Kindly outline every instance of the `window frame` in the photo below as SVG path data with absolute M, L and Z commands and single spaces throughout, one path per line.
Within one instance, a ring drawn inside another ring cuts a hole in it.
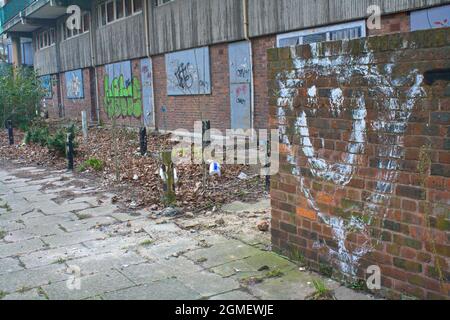
M 154 2 L 154 6 L 157 7 L 163 6 L 175 1 L 176 0 L 155 0 Z
M 278 48 L 285 47 L 289 46 L 281 46 L 280 43 L 284 40 L 292 38 L 298 37 L 298 45 L 304 45 L 303 39 L 304 37 L 313 35 L 318 34 L 326 33 L 326 41 L 331 41 L 331 34 L 332 32 L 355 28 L 359 27 L 361 30 L 361 38 L 367 37 L 366 26 L 366 22 L 367 21 L 363 20 L 356 21 L 347 23 L 337 24 L 329 26 L 314 28 L 307 29 L 299 31 L 290 32 L 277 35 L 276 44 Z
M 123 16 L 120 18 L 118 18 L 117 3 L 119 2 L 115 0 L 108 0 L 101 3 L 97 6 L 98 22 L 98 27 L 100 28 L 128 18 L 142 13 L 144 9 L 144 4 L 142 0 L 141 3 L 142 5 L 140 10 L 135 11 L 134 0 L 128 0 L 132 3 L 130 5 L 131 13 L 127 14 L 127 9 L 126 0 L 119 1 L 123 7 Z M 108 22 L 108 14 L 107 7 L 108 3 L 113 3 L 113 13 L 114 19 Z
M 84 11 L 86 12 L 82 12 L 82 17 L 81 22 L 80 29 L 76 29 L 72 30 L 68 29 L 65 22 L 62 23 L 61 26 L 62 41 L 64 41 L 72 39 L 90 32 L 91 24 L 91 15 L 89 11 Z M 89 27 L 86 31 L 85 27 L 86 17 L 88 22 Z
M 38 32 L 36 36 L 36 48 L 37 50 L 41 50 L 52 47 L 56 44 L 56 32 L 55 28 L 52 27 Z

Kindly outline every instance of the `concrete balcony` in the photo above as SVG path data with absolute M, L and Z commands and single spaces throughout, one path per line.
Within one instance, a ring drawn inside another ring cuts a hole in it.
M 14 16 L 9 17 L 5 17 L 2 27 L 2 33 L 23 33 L 25 34 L 30 33 L 44 26 L 54 25 L 56 19 L 66 14 L 66 7 L 64 2 L 53 0 L 31 0 L 21 2 L 27 6 L 18 6 L 16 3 L 16 7 L 20 9 Z M 10 2 L 14 4 L 14 0 Z

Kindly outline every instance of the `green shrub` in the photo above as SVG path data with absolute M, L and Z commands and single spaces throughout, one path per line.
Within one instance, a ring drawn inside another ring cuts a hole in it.
M 71 133 L 76 138 L 76 128 L 73 124 L 67 128 L 58 129 L 55 133 L 51 134 L 49 129 L 47 125 L 40 122 L 34 122 L 28 129 L 24 139 L 24 143 L 29 144 L 31 143 L 40 145 L 48 148 L 52 152 L 54 152 L 60 156 L 66 156 L 66 149 L 67 133 Z M 74 140 L 74 151 L 76 150 L 77 146 L 75 139 Z
M 47 146 L 50 151 L 52 151 L 61 156 L 65 156 L 66 154 L 66 142 L 67 136 L 65 130 L 59 129 L 55 134 L 48 136 L 47 142 Z
M 25 135 L 24 143 L 28 144 L 33 143 L 33 144 L 37 144 L 43 146 L 47 146 L 47 141 L 49 137 L 49 130 L 47 126 L 32 125 L 28 130 Z

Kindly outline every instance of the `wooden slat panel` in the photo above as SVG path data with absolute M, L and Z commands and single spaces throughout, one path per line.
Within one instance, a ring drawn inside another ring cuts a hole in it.
M 275 0 L 249 0 L 249 10 L 250 36 L 252 37 L 285 32 L 302 29 L 365 18 L 367 15 L 367 9 L 371 4 L 379 5 L 384 14 L 413 10 L 436 5 L 450 3 L 450 0 Z
M 35 51 L 34 60 L 34 66 L 37 71 L 38 75 L 54 74 L 58 72 L 56 56 L 56 46 L 51 47 L 40 50 Z
M 87 33 L 64 41 L 60 43 L 61 65 L 61 71 L 65 71 L 77 69 L 84 68 L 91 66 L 90 55 L 90 37 L 89 33 Z
M 125 19 L 117 21 L 109 25 L 103 26 L 96 29 L 97 64 L 101 65 L 124 60 L 128 60 L 145 56 L 146 54 L 145 46 L 144 19 L 144 14 L 142 13 Z
M 175 1 L 159 7 L 150 7 L 150 16 L 152 20 L 150 24 L 150 35 L 151 39 L 150 50 L 152 55 L 167 52 L 224 42 L 244 39 L 243 16 L 242 0 L 183 0 L 181 1 Z

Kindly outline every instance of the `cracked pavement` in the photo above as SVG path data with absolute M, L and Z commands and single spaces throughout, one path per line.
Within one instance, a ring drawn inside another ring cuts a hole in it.
M 0 167 L 0 298 L 17 300 L 58 299 L 123 299 L 140 300 L 179 299 L 192 300 L 199 299 L 230 300 L 273 299 L 302 300 L 315 291 L 311 281 L 321 277 L 267 250 L 267 245 L 255 239 L 249 240 L 248 234 L 232 239 L 211 230 L 195 230 L 184 228 L 174 220 L 155 221 L 149 218 L 150 212 L 145 210 L 130 212 L 121 209 L 110 201 L 115 195 L 102 189 L 94 182 L 67 172 L 35 167 L 20 168 L 14 164 Z M 350 290 L 329 279 L 323 279 L 327 287 L 334 290 L 337 299 L 372 299 L 368 295 Z

